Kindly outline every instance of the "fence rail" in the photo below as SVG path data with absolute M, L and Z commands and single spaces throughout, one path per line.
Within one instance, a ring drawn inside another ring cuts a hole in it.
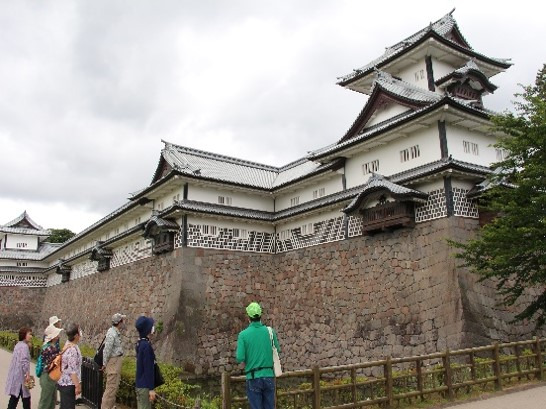
M 544 376 L 544 349 L 546 339 L 536 338 L 532 340 L 507 343 L 497 343 L 480 347 L 440 352 L 426 355 L 398 358 L 387 357 L 386 359 L 342 366 L 322 367 L 315 366 L 311 369 L 287 372 L 277 379 L 276 398 L 282 408 L 293 409 L 307 407 L 333 409 L 349 409 L 379 405 L 386 408 L 393 408 L 396 402 L 414 399 L 424 400 L 429 395 L 438 394 L 452 401 L 460 390 L 469 391 L 472 386 L 490 384 L 497 390 L 502 390 L 504 381 L 516 378 L 520 380 L 524 378 L 542 380 Z M 222 404 L 224 409 L 248 407 L 244 391 L 245 376 L 233 376 L 226 372 L 222 376 Z

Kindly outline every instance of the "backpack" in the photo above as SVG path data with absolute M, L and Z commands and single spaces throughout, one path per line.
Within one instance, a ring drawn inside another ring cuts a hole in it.
M 36 369 L 35 367 L 36 376 L 39 378 L 43 372 L 44 367 L 43 363 L 42 354 L 40 353 L 36 363 Z

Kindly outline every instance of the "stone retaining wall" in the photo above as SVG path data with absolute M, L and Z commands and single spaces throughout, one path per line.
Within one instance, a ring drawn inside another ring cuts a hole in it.
M 515 311 L 497 305 L 498 298 L 493 283 L 478 283 L 475 277 L 458 266 L 446 241 L 447 237 L 461 240 L 470 237 L 477 227 L 478 220 L 453 217 L 418 224 L 415 228 L 397 230 L 372 236 L 362 236 L 275 255 L 212 249 L 180 248 L 166 255 L 152 257 L 45 289 L 16 289 L 0 292 L 3 299 L 16 300 L 32 298 L 41 308 L 39 312 L 26 307 L 35 322 L 44 325 L 51 314 L 61 316 L 65 323 L 75 321 L 81 323 L 85 336 L 83 342 L 97 346 L 109 325 L 109 317 L 118 310 L 128 315 L 125 341 L 126 351 L 130 354 L 137 336 L 133 324 L 139 314 L 149 314 L 155 318 L 160 331 L 155 342 L 158 355 L 164 360 L 180 364 L 197 375 L 215 375 L 224 370 L 240 371 L 234 359 L 237 333 L 248 325 L 243 308 L 251 301 L 261 301 L 264 311 L 264 322 L 275 327 L 279 334 L 285 370 L 352 363 L 389 356 L 407 356 L 488 343 L 492 340 L 513 340 L 533 336 L 532 324 L 509 325 Z M 8 316 L 20 300 L 0 309 L 0 316 Z M 31 290 L 36 297 L 25 296 Z

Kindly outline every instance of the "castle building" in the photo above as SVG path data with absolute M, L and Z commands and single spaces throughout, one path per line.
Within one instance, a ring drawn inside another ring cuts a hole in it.
M 364 105 L 354 122 L 328 146 L 320 147 L 282 168 L 203 151 L 165 141 L 149 185 L 131 196 L 125 204 L 59 246 L 46 246 L 41 239 L 48 234 L 24 215 L 0 228 L 0 232 L 22 235 L 1 240 L 0 263 L 7 259 L 31 263 L 25 266 L 1 264 L 2 286 L 20 285 L 22 275 L 42 278 L 44 304 L 87 324 L 86 332 L 99 336 L 98 322 L 115 308 L 137 315 L 146 309 L 165 322 L 166 359 L 190 362 L 196 373 L 234 369 L 229 360 L 236 334 L 246 322 L 241 307 L 251 296 L 263 301 L 283 332 L 287 367 L 296 368 L 312 363 L 336 364 L 350 362 L 364 353 L 371 359 L 393 353 L 413 354 L 500 338 L 500 333 L 519 336 L 530 329 L 508 325 L 513 315 L 495 309 L 495 289 L 483 286 L 453 262 L 445 238 L 469 237 L 478 228 L 481 215 L 477 203 L 493 164 L 507 154 L 494 146 L 500 136 L 491 130 L 490 112 L 484 105 L 484 96 L 497 89 L 489 79 L 510 67 L 510 61 L 486 56 L 470 47 L 451 13 L 385 50 L 381 56 L 337 80 L 339 86 L 363 94 Z M 14 250 L 15 243 L 28 243 L 28 248 Z M 316 342 L 324 347 L 317 352 Z
M 511 63 L 504 59 L 492 58 L 473 50 L 460 31 L 451 13 L 387 49 L 383 55 L 338 80 L 339 86 L 368 96 L 360 113 L 345 133 L 331 145 L 314 150 L 305 157 L 281 167 L 276 167 L 199 150 L 165 141 L 150 185 L 132 196 L 127 203 L 52 251 L 36 253 L 36 262 L 46 266 L 47 287 L 185 246 L 276 254 L 319 244 L 401 227 L 410 227 L 432 219 L 456 216 L 480 218 L 475 196 L 470 199 L 467 194 L 488 176 L 491 163 L 502 159 L 506 153 L 494 147 L 497 137 L 490 129 L 489 112 L 483 105 L 483 97 L 496 89 L 490 78 L 510 67 Z

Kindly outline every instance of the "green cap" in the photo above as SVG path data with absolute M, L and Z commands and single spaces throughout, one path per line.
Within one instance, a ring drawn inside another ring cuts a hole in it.
M 251 318 L 260 317 L 262 313 L 262 310 L 260 306 L 257 302 L 251 302 L 246 308 L 247 315 Z

